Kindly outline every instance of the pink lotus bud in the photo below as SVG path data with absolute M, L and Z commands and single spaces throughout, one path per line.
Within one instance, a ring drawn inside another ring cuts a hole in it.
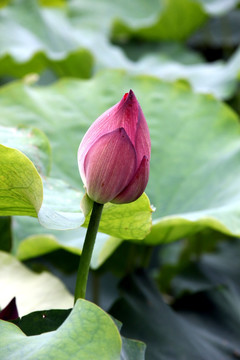
M 94 201 L 103 204 L 107 202 L 119 203 L 128 203 L 134 201 L 141 196 L 145 189 L 148 181 L 149 173 L 149 165 L 151 146 L 149 131 L 146 121 L 141 108 L 132 90 L 124 95 L 121 101 L 102 114 L 90 127 L 84 137 L 79 147 L 78 154 L 78 162 L 80 174 L 89 196 Z

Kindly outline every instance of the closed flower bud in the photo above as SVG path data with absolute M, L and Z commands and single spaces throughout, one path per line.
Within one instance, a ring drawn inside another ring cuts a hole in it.
M 121 101 L 102 114 L 90 127 L 84 137 L 79 147 L 78 154 L 78 160 L 79 170 L 88 195 L 93 201 L 103 204 L 109 202 L 121 204 L 134 201 L 141 196 L 145 189 L 149 178 L 149 165 L 151 146 L 149 131 L 146 121 L 141 108 L 132 90 L 124 95 Z

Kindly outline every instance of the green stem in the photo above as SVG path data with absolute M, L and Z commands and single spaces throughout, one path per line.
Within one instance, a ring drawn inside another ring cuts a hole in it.
M 103 208 L 103 204 L 101 204 L 94 202 L 92 211 L 84 243 L 79 265 L 76 284 L 75 293 L 75 303 L 78 298 L 85 298 L 87 283 L 90 264 L 92 254 L 94 246 L 100 220 Z

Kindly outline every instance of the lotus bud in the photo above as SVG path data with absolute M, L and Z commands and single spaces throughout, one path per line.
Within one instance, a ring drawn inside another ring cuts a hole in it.
M 94 201 L 103 204 L 109 202 L 121 204 L 132 202 L 141 196 L 145 189 L 148 182 L 149 174 L 149 165 L 151 149 L 149 130 L 143 112 L 132 90 L 131 90 L 123 96 L 122 100 L 102 114 L 90 127 L 83 138 L 78 151 L 78 163 L 80 174 L 89 197 Z

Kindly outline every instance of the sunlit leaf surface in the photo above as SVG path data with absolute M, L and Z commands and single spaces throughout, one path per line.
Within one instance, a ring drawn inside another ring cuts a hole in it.
M 16 296 L 16 302 L 20 317 L 33 311 L 40 310 L 44 310 L 54 308 L 63 308 L 67 309 L 72 307 L 73 303 L 73 297 L 59 279 L 47 272 L 43 272 L 39 274 L 35 273 L 22 264 L 11 255 L 4 252 L 0 252 L 0 286 L 1 290 L 0 299 L 0 305 L 2 308 L 7 305 L 12 298 Z

